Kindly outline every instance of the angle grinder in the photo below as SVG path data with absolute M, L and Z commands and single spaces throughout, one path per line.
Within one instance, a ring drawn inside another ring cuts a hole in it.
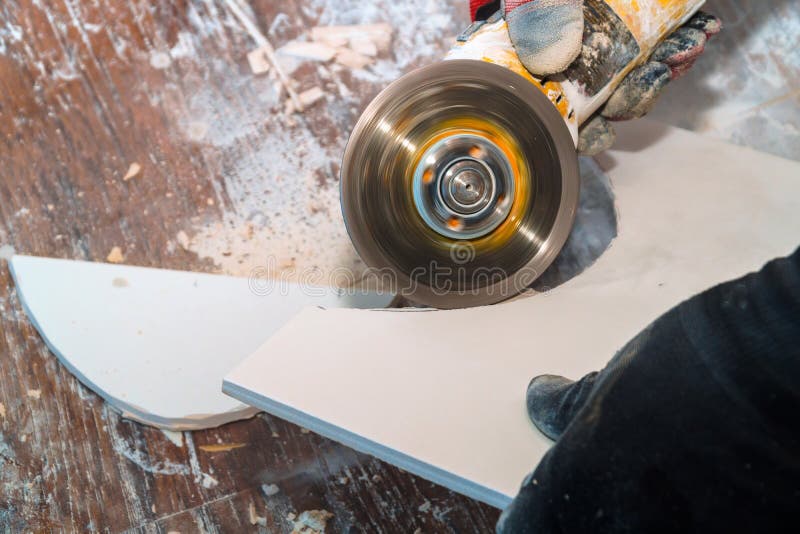
M 523 292 L 555 259 L 570 234 L 579 200 L 579 175 L 576 148 L 579 125 L 594 114 L 631 70 L 648 59 L 657 44 L 694 14 L 705 0 L 584 0 L 584 50 L 565 72 L 542 80 L 531 75 L 516 56 L 505 21 L 499 15 L 471 26 L 442 62 L 413 71 L 389 85 L 369 105 L 356 124 L 346 147 L 341 172 L 341 203 L 347 230 L 360 257 L 388 289 L 417 303 L 439 308 L 458 308 L 496 303 Z

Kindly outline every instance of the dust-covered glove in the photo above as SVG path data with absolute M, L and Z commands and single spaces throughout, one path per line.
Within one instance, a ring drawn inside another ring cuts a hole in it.
M 667 84 L 685 74 L 704 50 L 707 40 L 721 30 L 721 23 L 715 16 L 699 12 L 655 49 L 648 62 L 630 72 L 604 106 L 581 128 L 577 150 L 584 155 L 594 155 L 610 148 L 616 137 L 610 121 L 627 120 L 641 117 L 651 110 L 661 92 Z M 533 74 L 540 77 L 562 72 L 575 60 L 581 51 L 584 35 L 583 0 L 470 0 L 470 13 L 473 21 L 486 19 L 499 10 L 506 20 L 510 39 L 521 62 Z
M 542 76 L 562 72 L 575 60 L 581 50 L 584 24 L 583 11 L 583 0 L 470 0 L 470 13 L 473 21 L 486 19 L 501 9 L 508 27 L 509 36 L 522 63 L 533 75 Z
M 557 442 L 525 480 L 517 497 L 503 513 L 497 527 L 498 533 L 669 532 L 795 532 L 800 505 L 800 248 L 789 257 L 771 261 L 760 271 L 710 289 L 672 308 L 627 344 L 601 372 L 589 374 L 576 382 L 554 375 L 537 376 L 530 384 L 527 397 L 529 416 L 542 432 Z
M 648 62 L 629 73 L 597 114 L 583 125 L 580 132 L 578 150 L 583 155 L 595 155 L 611 147 L 616 137 L 610 121 L 629 120 L 642 117 L 652 109 L 661 93 L 668 83 L 684 75 L 692 66 L 705 49 L 706 41 L 721 31 L 721 22 L 714 16 L 703 12 L 699 12 L 684 25 L 671 34 L 655 49 Z

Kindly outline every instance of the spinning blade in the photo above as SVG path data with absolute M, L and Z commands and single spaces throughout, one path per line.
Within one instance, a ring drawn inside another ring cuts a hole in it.
M 579 173 L 573 140 L 556 108 L 532 83 L 507 69 L 483 61 L 450 60 L 414 71 L 390 85 L 370 104 L 358 122 L 347 145 L 342 166 L 341 201 L 347 230 L 361 258 L 372 268 L 371 274 L 392 285 L 390 289 L 416 302 L 440 308 L 455 308 L 489 304 L 507 299 L 526 289 L 552 262 L 569 235 L 578 202 Z

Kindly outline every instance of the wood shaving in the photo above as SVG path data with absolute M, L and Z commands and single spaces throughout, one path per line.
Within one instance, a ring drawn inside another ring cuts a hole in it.
M 368 36 L 359 36 L 351 39 L 349 45 L 352 50 L 358 53 L 366 56 L 375 57 L 378 53 L 378 48 L 374 41 L 372 41 Z
M 302 512 L 294 523 L 292 534 L 320 534 L 324 533 L 328 520 L 335 515 L 325 510 L 310 510 Z
M 261 516 L 257 515 L 256 511 L 255 504 L 251 502 L 248 508 L 249 521 L 251 525 L 266 526 L 266 518 Z
M 319 87 L 314 87 L 310 89 L 300 93 L 298 96 L 303 106 L 303 109 L 306 109 L 321 99 L 325 96 L 325 92 Z
M 1 416 L 4 420 L 6 417 L 6 409 L 3 403 L 0 403 L 0 418 Z
M 299 94 L 298 98 L 302 106 L 301 110 L 297 110 L 292 100 L 288 99 L 285 104 L 284 112 L 286 115 L 290 115 L 296 111 L 300 111 L 306 109 L 324 97 L 325 93 L 320 87 L 316 86 Z
M 349 40 L 345 37 L 333 35 L 322 35 L 319 41 L 333 48 L 337 48 L 347 46 Z
M 340 64 L 351 69 L 361 69 L 372 63 L 372 59 L 348 48 L 339 48 L 335 59 L 336 63 Z
M 130 164 L 129 168 L 126 174 L 123 178 L 123 181 L 128 181 L 140 175 L 142 168 L 139 163 L 134 162 Z
M 286 55 L 309 60 L 325 62 L 330 61 L 336 54 L 336 49 L 323 43 L 317 42 L 291 41 L 276 51 L 276 52 Z
M 325 42 L 339 42 L 346 41 L 352 44 L 354 40 L 367 40 L 373 42 L 378 52 L 387 52 L 391 46 L 393 28 L 389 24 L 385 23 L 343 26 L 318 26 L 311 29 L 311 36 L 314 41 Z
M 176 238 L 180 246 L 185 250 L 189 250 L 191 242 L 186 232 L 181 230 L 177 233 Z
M 109 253 L 106 258 L 107 262 L 116 264 L 124 262 L 124 256 L 123 256 L 121 248 L 117 246 L 114 246 Z
M 272 65 L 279 80 L 292 101 L 295 103 L 295 109 L 302 110 L 302 107 L 292 86 L 288 77 L 278 64 L 273 46 L 258 28 L 254 21 L 250 17 L 235 0 L 225 0 L 225 3 L 228 8 L 244 27 L 250 35 L 256 42 L 259 47 L 263 49 L 265 55 Z
M 247 443 L 230 443 L 226 444 L 222 444 L 200 445 L 199 448 L 201 450 L 212 453 L 221 452 L 225 452 L 247 446 Z
M 260 47 L 253 50 L 247 54 L 247 58 L 251 71 L 255 75 L 259 75 L 267 73 L 270 70 L 271 66 L 267 57 L 264 47 Z
M 27 396 L 31 398 L 38 399 L 42 398 L 41 397 L 41 390 L 39 389 L 28 389 L 27 392 Z
M 363 34 L 349 26 L 332 26 L 342 24 L 374 26 L 375 10 L 356 3 L 328 4 L 315 17 L 324 40 L 314 38 L 309 27 L 304 35 L 296 17 L 290 17 L 292 31 L 275 32 L 276 46 L 292 39 L 317 42 L 338 50 L 349 50 L 326 64 L 280 54 L 277 58 L 278 66 L 286 76 L 298 68 L 296 76 L 311 85 L 297 85 L 287 78 L 290 86 L 297 91 L 318 85 L 326 91 L 325 99 L 314 104 L 312 121 L 297 120 L 294 103 L 283 108 L 287 100 L 273 63 L 268 75 L 256 78 L 245 64 L 233 69 L 223 89 L 192 83 L 189 109 L 173 109 L 175 134 L 187 137 L 187 125 L 194 121 L 212 124 L 202 141 L 209 149 L 220 150 L 231 165 L 222 175 L 226 198 L 218 202 L 220 219 L 200 218 L 192 221 L 193 227 L 181 227 L 189 236 L 186 249 L 211 262 L 224 273 L 247 277 L 273 259 L 276 267 L 291 256 L 293 272 L 274 273 L 296 282 L 307 269 L 319 270 L 326 275 L 343 267 L 351 270 L 359 279 L 366 267 L 358 258 L 344 228 L 338 196 L 339 162 L 347 140 L 346 131 L 318 131 L 319 119 L 337 124 L 344 110 L 354 114 L 366 103 L 365 99 L 414 66 L 435 61 L 449 48 L 442 36 L 458 34 L 464 21 L 463 11 L 446 3 L 420 7 L 420 0 L 412 2 L 381 2 L 374 7 L 384 11 L 386 20 L 399 21 L 396 28 L 383 24 L 374 45 L 391 42 L 392 52 L 368 59 L 349 48 L 350 38 Z M 230 96 L 242 83 L 258 90 L 265 104 L 245 113 L 230 101 Z M 174 230 L 168 251 L 181 254 Z M 321 67 L 330 72 L 313 78 L 320 81 L 311 82 L 310 74 Z M 277 119 L 280 125 L 263 136 L 263 128 Z M 261 46 L 258 36 L 242 54 Z M 253 14 L 245 6 L 240 9 L 252 20 Z M 327 205 L 327 210 L 318 211 L 316 205 Z M 245 5 L 241 0 L 231 0 L 231 4 Z

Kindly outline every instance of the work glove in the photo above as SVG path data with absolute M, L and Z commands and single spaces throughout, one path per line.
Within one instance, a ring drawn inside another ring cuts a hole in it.
M 761 271 L 712 288 L 674 307 L 629 342 L 602 371 L 588 374 L 576 382 L 560 376 L 544 375 L 532 379 L 527 394 L 527 409 L 534 424 L 556 443 L 524 481 L 519 494 L 503 513 L 497 525 L 498 533 L 669 532 L 796 532 L 800 507 L 800 248 L 790 256 L 769 262 Z
M 718 18 L 699 11 L 685 24 L 670 35 L 656 48 L 647 62 L 630 72 L 600 110 L 589 120 L 584 123 L 579 134 L 578 151 L 584 155 L 595 155 L 611 147 L 616 137 L 611 122 L 639 118 L 651 110 L 666 85 L 686 73 L 705 49 L 706 42 L 722 29 Z M 500 9 L 506 21 L 510 39 L 521 62 L 533 74 L 540 77 L 562 72 L 575 60 L 581 51 L 583 39 L 583 0 L 470 0 L 470 12 L 473 22 L 487 19 Z

